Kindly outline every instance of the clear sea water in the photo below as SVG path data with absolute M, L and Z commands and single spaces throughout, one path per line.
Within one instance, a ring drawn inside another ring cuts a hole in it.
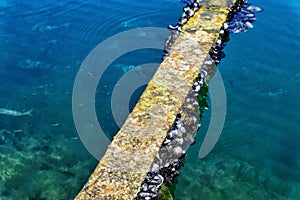
M 89 154 L 79 140 L 72 117 L 72 89 L 76 73 L 81 63 L 90 51 L 101 42 L 117 33 L 139 27 L 165 27 L 169 24 L 174 24 L 180 15 L 183 4 L 179 0 L 141 1 L 113 0 L 109 1 L 95 0 L 28 1 L 12 0 L 0 0 L 0 107 L 21 111 L 33 109 L 33 116 L 13 117 L 0 114 L 0 200 L 37 199 L 73 199 L 86 181 L 98 161 Z M 300 199 L 300 130 L 299 126 L 300 94 L 300 58 L 300 2 L 296 0 L 284 1 L 252 0 L 248 2 L 263 8 L 264 12 L 257 14 L 257 20 L 254 24 L 254 28 L 245 33 L 232 35 L 225 49 L 226 57 L 219 66 L 225 84 L 227 97 L 227 113 L 225 126 L 220 139 L 212 152 L 203 159 L 198 158 L 198 152 L 210 118 L 209 109 L 205 114 L 197 138 L 197 144 L 189 148 L 184 167 L 180 172 L 174 198 L 179 200 L 222 199 Z M 110 99 L 113 86 L 122 75 L 133 66 L 148 63 L 160 62 L 162 52 L 158 50 L 144 50 L 131 53 L 117 60 L 106 72 L 101 83 L 103 87 L 96 97 L 97 116 L 107 135 L 111 138 L 118 129 L 112 118 L 110 107 Z

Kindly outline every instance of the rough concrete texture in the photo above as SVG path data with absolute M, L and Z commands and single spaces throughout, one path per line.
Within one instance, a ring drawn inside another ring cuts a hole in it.
M 194 15 L 183 28 L 182 32 L 173 45 L 169 54 L 161 64 L 132 112 L 120 130 L 114 138 L 107 151 L 90 177 L 88 181 L 75 199 L 80 200 L 96 199 L 107 200 L 116 200 L 120 199 L 129 200 L 134 198 L 140 190 L 140 186 L 153 162 L 155 156 L 159 150 L 164 139 L 177 114 L 184 103 L 186 97 L 191 89 L 194 80 L 201 69 L 211 47 L 215 43 L 222 25 L 225 21 L 230 7 L 236 0 L 206 0 L 203 7 L 199 10 Z

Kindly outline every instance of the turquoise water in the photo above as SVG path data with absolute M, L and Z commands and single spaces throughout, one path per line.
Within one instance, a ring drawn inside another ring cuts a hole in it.
M 178 0 L 149 1 L 145 2 L 120 0 L 105 1 L 99 0 L 73 1 L 69 0 L 55 1 L 32 2 L 16 0 L 0 0 L 0 81 L 0 108 L 22 111 L 33 109 L 33 117 L 29 116 L 14 117 L 0 114 L 0 199 L 73 199 L 87 179 L 97 162 L 85 149 L 78 138 L 72 116 L 72 89 L 76 73 L 81 63 L 90 51 L 101 42 L 119 32 L 139 27 L 165 27 L 169 24 L 175 24 L 181 13 L 182 3 Z M 181 171 L 174 199 L 300 199 L 300 138 L 298 125 L 299 98 L 300 37 L 299 32 L 300 3 L 296 0 L 286 2 L 280 1 L 254 0 L 249 2 L 264 8 L 264 12 L 258 14 L 254 29 L 242 34 L 231 35 L 231 39 L 225 49 L 226 57 L 219 66 L 226 88 L 228 108 L 224 130 L 214 150 L 204 159 L 198 159 L 198 151 L 209 120 L 209 109 L 205 114 L 197 139 L 196 145 L 190 148 L 185 166 Z M 107 135 L 111 138 L 118 129 L 112 117 L 110 109 L 110 99 L 113 85 L 129 68 L 145 63 L 159 63 L 162 53 L 158 50 L 143 50 L 130 53 L 114 62 L 104 75 L 99 85 L 103 86 L 96 97 L 97 116 Z
M 175 21 L 180 14 L 183 4 L 179 1 L 153 1 L 149 2 L 116 0 L 109 1 L 93 0 L 85 0 L 73 1 L 69 0 L 57 1 L 50 0 L 40 1 L 0 0 L 0 81 L 0 107 L 20 111 L 25 111 L 33 109 L 32 116 L 14 117 L 0 114 L 0 200 L 39 199 L 60 200 L 73 199 L 82 187 L 98 162 L 86 150 L 79 139 L 72 117 L 72 91 L 75 77 L 81 63 L 91 50 L 101 42 L 117 33 L 134 28 L 147 26 L 160 27 L 167 27 L 168 23 Z M 113 83 L 132 66 L 138 65 L 142 63 L 159 63 L 163 51 L 155 50 L 144 50 L 131 53 L 127 56 L 123 56 L 119 59 L 108 69 L 100 83 L 102 87 L 96 98 L 97 115 L 101 124 L 107 135 L 111 138 L 118 129 L 110 113 L 110 97 Z
M 182 170 L 176 192 L 176 199 L 300 199 L 300 129 L 298 125 L 300 121 L 299 112 L 300 106 L 299 102 L 300 64 L 300 36 L 298 32 L 300 27 L 300 5 L 298 1 L 262 1 L 254 0 L 249 2 L 264 8 L 264 12 L 257 14 L 257 20 L 254 24 L 254 29 L 242 34 L 232 35 L 230 41 L 225 49 L 226 57 L 219 66 L 225 85 L 227 97 L 227 113 L 225 125 L 221 137 L 213 151 L 203 159 L 196 159 L 201 143 L 189 149 L 186 165 Z M 198 141 L 201 141 L 209 123 L 209 111 L 204 118 L 203 125 L 198 134 Z

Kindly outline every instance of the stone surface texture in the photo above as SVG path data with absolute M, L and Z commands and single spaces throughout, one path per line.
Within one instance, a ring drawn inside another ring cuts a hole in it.
M 140 186 L 150 168 L 155 156 L 158 152 L 165 137 L 177 114 L 184 103 L 194 81 L 201 69 L 211 47 L 216 41 L 219 35 L 219 31 L 226 19 L 230 7 L 236 0 L 207 0 L 202 2 L 204 6 L 196 12 L 194 16 L 183 27 L 183 31 L 174 43 L 168 56 L 163 61 L 138 102 L 121 129 L 114 138 L 107 151 L 82 189 L 75 199 L 80 200 L 98 199 L 103 200 L 127 200 L 134 199 L 140 190 Z

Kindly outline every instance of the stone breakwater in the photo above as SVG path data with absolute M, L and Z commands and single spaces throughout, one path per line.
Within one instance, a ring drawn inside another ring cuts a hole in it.
M 186 149 L 191 145 L 195 143 L 195 136 L 199 123 L 198 101 L 197 97 L 201 89 L 206 83 L 206 78 L 208 74 L 213 75 L 216 68 L 216 64 L 219 64 L 224 55 L 223 50 L 225 42 L 229 41 L 229 33 L 237 33 L 241 31 L 246 31 L 247 27 L 250 27 L 246 24 L 254 21 L 254 12 L 251 10 L 258 10 L 258 8 L 246 3 L 242 0 L 236 2 L 231 8 L 223 25 L 220 30 L 219 35 L 217 40 L 210 50 L 209 55 L 205 61 L 201 71 L 195 80 L 189 93 L 185 99 L 185 102 L 181 108 L 164 141 L 152 164 L 151 168 L 141 186 L 141 189 L 136 198 L 136 200 L 154 200 L 159 199 L 159 190 L 164 183 L 167 186 L 171 186 L 174 182 L 179 173 L 179 169 L 184 165 L 183 160 L 186 154 Z M 178 22 L 175 26 L 169 25 L 168 28 L 172 31 L 165 43 L 164 54 L 162 60 L 164 60 L 172 49 L 172 45 L 180 35 L 184 26 L 188 21 L 203 5 L 203 4 L 196 1 L 189 1 L 183 9 L 183 13 Z M 205 8 L 208 9 L 213 6 Z
M 118 133 L 114 138 L 103 157 L 76 199 L 157 199 L 157 192 L 163 183 L 172 183 L 182 164 L 181 160 L 184 156 L 186 147 L 194 142 L 194 134 L 198 127 L 198 112 L 197 93 L 205 83 L 205 79 L 211 77 L 214 71 L 214 64 L 220 53 L 212 51 L 212 45 L 222 45 L 228 36 L 228 32 L 223 24 L 227 20 L 228 13 L 237 11 L 244 1 L 208 0 L 200 3 L 194 1 L 189 3 L 184 9 L 184 13 L 177 25 L 168 27 L 177 35 L 170 46 L 166 45 L 165 49 L 167 54 L 133 110 Z M 235 9 L 230 9 L 233 5 Z

